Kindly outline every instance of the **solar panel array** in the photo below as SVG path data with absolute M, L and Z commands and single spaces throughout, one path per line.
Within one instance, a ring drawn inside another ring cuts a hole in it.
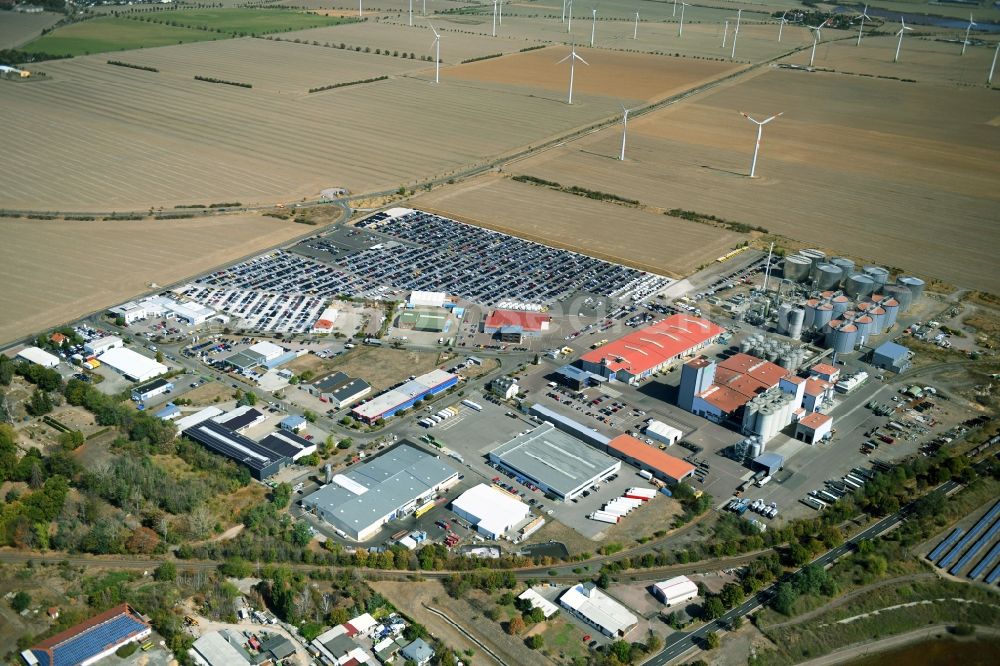
M 45 650 L 32 649 L 33 654 L 39 659 L 40 666 L 74 666 L 110 648 L 120 644 L 130 637 L 147 629 L 146 625 L 126 613 L 82 632 L 51 648 L 53 660 L 49 662 L 49 655 Z
M 963 529 L 956 528 L 932 550 L 928 557 L 937 566 L 948 571 L 952 575 L 959 575 L 980 553 L 983 549 L 993 543 L 987 554 L 979 560 L 967 575 L 969 579 L 976 579 L 994 563 L 1000 555 L 1000 542 L 994 543 L 1000 531 L 1000 501 L 997 501 L 986 514 L 981 517 L 963 536 Z M 1000 565 L 997 565 L 986 577 L 985 582 L 992 585 L 1000 575 Z

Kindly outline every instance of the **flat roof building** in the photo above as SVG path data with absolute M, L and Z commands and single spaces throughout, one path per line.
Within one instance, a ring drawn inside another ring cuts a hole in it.
M 631 436 L 623 434 L 611 440 L 608 445 L 608 453 L 622 459 L 634 466 L 651 473 L 655 477 L 670 483 L 678 483 L 694 473 L 696 467 L 685 461 L 668 454 Z
M 42 366 L 46 368 L 54 368 L 60 364 L 60 358 L 38 347 L 30 346 L 19 351 L 16 356 L 19 359 Z
M 248 405 L 243 405 L 221 415 L 213 418 L 214 421 L 235 432 L 241 432 L 250 428 L 262 422 L 267 418 L 265 414 L 253 407 Z
M 419 400 L 428 395 L 436 394 L 457 384 L 458 376 L 439 369 L 435 369 L 403 384 L 396 388 L 386 391 L 367 402 L 354 408 L 352 412 L 355 418 L 371 425 L 380 419 L 389 418 L 401 410 L 411 407 Z
M 653 585 L 653 594 L 668 607 L 690 601 L 698 596 L 698 586 L 685 576 L 679 576 Z
M 674 361 L 691 354 L 707 345 L 722 333 L 724 329 L 705 319 L 678 313 L 650 326 L 635 331 L 619 339 L 584 354 L 579 360 L 582 369 L 622 382 L 635 383 L 654 374 Z
M 645 434 L 651 439 L 664 444 L 669 445 L 675 444 L 682 438 L 683 434 L 681 430 L 655 419 L 651 419 L 646 426 L 644 430 Z
M 205 446 L 214 452 L 224 456 L 248 468 L 252 477 L 258 480 L 266 479 L 290 463 L 290 458 L 242 435 L 213 420 L 209 419 L 183 430 L 183 435 Z
M 149 399 L 156 396 L 170 391 L 174 388 L 174 384 L 166 379 L 159 378 L 152 381 L 133 388 L 131 392 L 131 399 L 138 403 L 144 402 Z
M 546 314 L 536 312 L 498 309 L 490 312 L 484 321 L 483 328 L 484 332 L 492 336 L 507 331 L 507 333 L 516 332 L 523 336 L 536 337 L 541 335 L 549 330 L 551 322 L 551 316 Z
M 221 409 L 215 406 L 208 406 L 195 413 L 180 418 L 176 423 L 178 431 L 182 431 L 199 423 L 220 415 L 224 413 Z
M 151 635 L 151 627 L 143 617 L 126 604 L 121 604 L 57 634 L 20 653 L 22 660 L 30 666 L 89 666 L 109 655 L 126 643 L 143 641 Z
M 403 310 L 398 317 L 397 322 L 397 326 L 401 329 L 418 331 L 419 332 L 432 332 L 439 333 L 444 331 L 447 326 L 449 316 L 447 311 L 441 309 L 437 310 L 422 309 Z
M 913 352 L 904 346 L 894 342 L 888 341 L 879 346 L 873 351 L 871 364 L 876 367 L 898 373 L 901 373 L 910 367 Z
M 831 416 L 817 412 L 812 412 L 801 419 L 796 425 L 795 434 L 796 439 L 812 444 L 822 441 L 824 438 L 828 438 L 832 433 L 833 418 Z
M 444 307 L 447 297 L 446 292 L 436 292 L 413 290 L 408 298 L 408 305 L 413 306 Z
M 452 502 L 452 511 L 476 527 L 477 531 L 491 539 L 499 539 L 532 516 L 530 508 L 519 499 L 497 488 L 484 484 L 479 484 L 464 492 Z
M 456 483 L 460 474 L 441 458 L 428 453 L 405 441 L 364 464 L 354 466 L 344 473 L 334 475 L 332 482 L 303 499 L 303 505 L 332 526 L 339 534 L 357 541 L 364 541 L 372 537 L 389 521 L 413 512 L 420 504 Z
M 98 355 L 110 349 L 124 346 L 122 339 L 116 336 L 106 336 L 91 341 L 84 344 L 84 351 L 89 354 L 94 355 Z
M 596 430 L 569 417 L 546 407 L 536 402 L 529 409 L 530 414 L 583 441 L 604 450 L 610 438 Z
M 625 607 L 602 591 L 593 583 L 580 583 L 566 590 L 558 600 L 561 605 L 589 625 L 597 629 L 607 636 L 617 638 L 626 636 L 638 623 L 638 618 Z
M 581 494 L 590 486 L 612 475 L 621 468 L 621 462 L 549 424 L 545 423 L 527 433 L 518 436 L 489 452 L 489 460 L 537 486 L 543 491 L 567 502 Z
M 531 604 L 532 608 L 541 608 L 545 618 L 548 618 L 558 612 L 558 607 L 554 604 L 543 597 L 533 589 L 529 588 L 518 596 L 518 598 L 528 600 Z
M 124 347 L 116 347 L 108 349 L 98 356 L 99 361 L 109 366 L 132 381 L 143 382 L 168 372 L 168 367 L 150 358 Z
M 295 461 L 315 453 L 317 449 L 316 444 L 287 430 L 277 430 L 266 436 L 258 442 L 259 445 Z

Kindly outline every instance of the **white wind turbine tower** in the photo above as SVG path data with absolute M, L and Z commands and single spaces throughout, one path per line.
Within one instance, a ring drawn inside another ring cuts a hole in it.
M 810 30 L 812 30 L 814 34 L 814 40 L 813 44 L 809 63 L 809 67 L 813 66 L 816 50 L 817 44 L 821 37 L 821 30 L 825 23 L 825 22 L 817 26 L 808 26 Z
M 571 33 L 572 18 L 573 0 L 567 0 L 567 7 L 568 11 L 567 18 L 567 32 Z
M 897 34 L 899 38 L 893 62 L 898 62 L 902 42 L 905 31 L 912 31 L 912 28 L 907 27 L 905 24 L 905 20 L 901 16 L 901 27 Z
M 676 14 L 677 0 L 673 0 L 673 8 L 672 17 L 676 17 Z
M 593 48 L 595 39 L 596 27 L 596 15 L 597 11 L 595 7 L 592 10 L 592 32 L 590 42 L 590 47 Z
M 967 47 L 969 43 L 969 35 L 972 27 L 979 25 L 974 22 L 972 14 L 970 12 L 970 18 L 969 23 L 966 29 L 965 39 L 963 40 L 961 56 L 962 54 L 964 56 Z
M 866 4 L 863 11 L 859 16 L 861 20 L 858 37 L 857 41 L 856 46 L 860 46 L 862 40 L 863 30 L 865 20 L 872 20 L 870 16 L 866 14 L 868 6 Z
M 620 102 L 620 105 L 623 111 L 623 130 L 620 155 L 620 161 L 624 161 L 625 157 L 625 151 L 627 127 L 629 114 L 632 110 L 625 107 Z
M 568 60 L 569 60 L 571 66 L 570 67 L 569 90 L 567 103 L 572 104 L 573 89 L 575 69 L 575 61 L 578 60 L 582 63 L 589 66 L 589 64 L 583 58 L 576 54 L 575 49 L 575 43 L 572 48 L 571 54 L 560 60 L 555 64 L 560 64 Z
M 566 20 L 566 12 L 567 4 L 566 0 L 563 0 L 562 5 L 562 15 L 561 22 L 565 22 Z
M 788 23 L 786 16 L 787 12 L 780 17 L 779 24 L 779 28 L 778 37 L 777 41 L 780 43 L 781 41 L 783 26 Z
M 498 0 L 494 0 L 493 5 L 493 13 L 492 32 L 492 36 L 496 38 L 497 16 L 497 10 Z
M 412 27 L 413 25 L 413 0 L 409 0 L 408 19 L 409 26 Z
M 436 30 L 432 24 L 428 23 L 434 33 L 435 37 L 434 41 L 432 45 L 435 49 L 435 83 L 439 83 L 440 57 L 440 35 Z
M 722 42 L 722 48 L 725 48 L 726 46 L 728 36 L 728 32 L 729 22 L 726 18 L 724 26 L 724 32 Z
M 988 77 L 987 84 L 991 85 L 997 62 L 998 56 L 1000 53 L 1000 42 L 998 42 L 995 51 L 994 56 Z
M 426 8 L 426 0 L 422 0 L 422 15 L 426 16 L 427 15 Z
M 740 112 L 742 116 L 746 118 L 757 125 L 757 135 L 753 157 L 749 177 L 754 179 L 757 160 L 762 136 L 762 130 L 764 126 L 783 114 L 783 111 L 762 121 L 758 121 L 753 118 L 744 112 Z
M 498 4 L 499 5 L 498 18 L 498 22 L 501 27 L 502 27 L 502 0 L 500 0 Z
M 735 59 L 735 53 L 737 44 L 737 40 L 740 26 L 741 20 L 742 9 L 738 9 L 738 16 L 736 25 L 734 31 L 734 36 L 732 46 L 731 59 Z
M 362 15 L 362 0 L 359 0 L 359 17 L 363 16 Z
M 690 5 L 682 1 L 681 4 L 681 13 L 679 25 L 679 29 L 678 36 L 681 37 L 683 32 L 684 18 L 685 8 Z
M 635 22 L 633 39 L 637 41 L 637 34 L 639 19 L 639 12 L 635 12 Z

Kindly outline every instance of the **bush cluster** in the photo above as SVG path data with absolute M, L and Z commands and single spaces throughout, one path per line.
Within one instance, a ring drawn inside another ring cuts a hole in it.
M 314 93 L 344 87 L 386 80 L 390 77 L 386 75 L 376 77 L 367 79 L 345 82 L 312 88 L 307 91 L 310 93 Z
M 229 81 L 210 77 L 206 77 L 195 74 L 194 79 L 199 81 L 222 84 L 245 88 L 253 88 L 252 84 L 240 82 Z

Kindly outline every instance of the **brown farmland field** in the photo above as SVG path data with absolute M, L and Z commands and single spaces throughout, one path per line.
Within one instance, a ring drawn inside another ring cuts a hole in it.
M 577 64 L 574 82 L 574 97 L 579 93 L 610 96 L 623 100 L 651 100 L 664 97 L 720 77 L 737 67 L 729 63 L 698 60 L 682 60 L 661 56 L 638 54 L 627 54 L 603 50 L 580 49 L 579 53 L 590 65 Z M 568 88 L 568 63 L 556 64 L 559 60 L 570 54 L 570 48 L 554 47 L 466 64 L 443 71 L 443 78 L 544 89 L 565 97 Z
M 354 192 L 389 191 L 434 174 L 445 177 L 488 159 L 616 113 L 617 99 L 582 94 L 571 105 L 494 86 L 469 86 L 445 80 L 439 86 L 408 77 L 306 95 L 284 95 L 265 90 L 211 84 L 103 64 L 99 60 L 80 58 L 47 63 L 52 80 L 7 86 L 3 93 L 8 115 L 0 168 L 8 176 L 0 198 L 0 207 L 11 209 L 118 211 L 226 201 L 266 204 L 316 196 L 325 187 L 343 186 Z M 486 117 L 502 118 L 502 123 L 483 123 Z M 274 45 L 261 40 L 264 51 Z M 332 52 L 321 47 L 300 47 Z
M 524 238 L 629 265 L 648 271 L 679 277 L 729 251 L 746 236 L 689 221 L 595 200 L 516 181 L 497 175 L 481 177 L 458 186 L 436 190 L 418 197 L 413 203 L 417 208 L 435 211 L 458 220 L 516 235 Z
M 236 215 L 164 221 L 55 221 L 0 218 L 0 263 L 3 267 L 3 286 L 0 290 L 0 342 L 10 341 L 20 336 L 66 322 L 95 310 L 114 305 L 149 289 L 150 282 L 166 285 L 290 239 L 311 229 L 294 223 L 261 216 Z
M 0 49 L 14 48 L 22 45 L 37 37 L 43 29 L 51 26 L 64 16 L 50 12 L 44 12 L 37 14 L 4 11 L 0 23 Z
M 681 208 L 766 228 L 775 233 L 869 261 L 876 261 L 964 286 L 1000 292 L 1000 277 L 995 270 L 1000 243 L 996 222 L 1000 205 L 1000 146 L 996 133 L 997 114 L 996 93 L 983 89 L 911 84 L 835 74 L 773 70 L 720 86 L 704 94 L 630 122 L 626 163 L 611 161 L 620 140 L 620 128 L 611 128 L 511 165 L 510 171 L 609 192 L 660 208 Z M 737 113 L 738 109 L 760 116 L 783 111 L 785 115 L 766 128 L 756 180 L 746 179 L 756 130 Z
M 288 42 L 248 38 L 194 43 L 150 49 L 134 50 L 116 57 L 129 63 L 155 67 L 161 71 L 149 74 L 156 79 L 168 78 L 189 81 L 196 75 L 252 84 L 254 89 L 271 92 L 308 94 L 308 89 L 332 84 L 362 80 L 424 68 L 428 64 L 419 61 Z M 106 55 L 78 58 L 82 62 L 108 68 Z

